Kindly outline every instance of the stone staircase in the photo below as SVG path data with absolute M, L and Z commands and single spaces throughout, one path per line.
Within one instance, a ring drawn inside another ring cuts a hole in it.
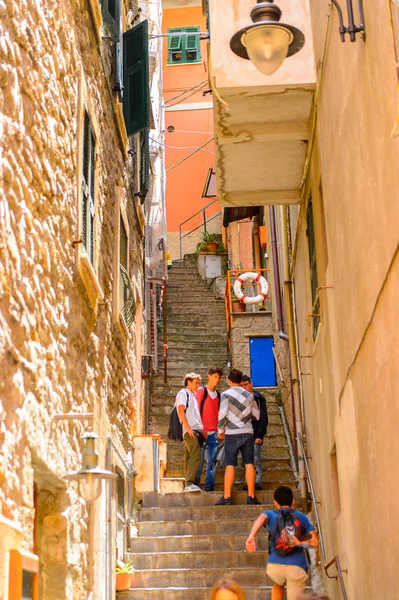
M 216 493 L 169 494 L 161 495 L 150 493 L 144 495 L 138 528 L 138 537 L 131 539 L 131 551 L 128 555 L 137 570 L 133 580 L 133 589 L 118 593 L 118 599 L 139 600 L 153 599 L 160 600 L 209 600 L 210 589 L 216 581 L 227 577 L 237 580 L 245 591 L 247 600 L 270 600 L 272 583 L 266 574 L 268 540 L 267 529 L 262 530 L 257 537 L 258 551 L 250 555 L 245 548 L 245 542 L 253 522 L 262 511 L 272 507 L 272 491 L 256 492 L 263 506 L 246 506 L 246 492 L 235 493 L 235 506 L 214 506 Z
M 290 457 L 277 403 L 276 389 L 261 390 L 267 398 L 269 418 L 268 434 L 263 447 L 263 490 L 255 493 L 263 506 L 246 506 L 246 492 L 241 491 L 244 479 L 243 467 L 236 468 L 236 481 L 233 492 L 234 506 L 214 506 L 223 489 L 223 469 L 217 471 L 215 492 L 158 494 L 154 492 L 144 494 L 138 522 L 138 537 L 131 539 L 131 558 L 136 569 L 132 590 L 117 593 L 118 598 L 147 600 L 208 600 L 210 589 L 217 580 L 226 577 L 234 578 L 244 587 L 248 600 L 270 600 L 271 583 L 266 574 L 267 549 L 268 543 L 266 529 L 258 534 L 258 552 L 252 554 L 246 553 L 245 542 L 254 519 L 266 508 L 272 508 L 272 491 L 277 485 L 284 484 L 296 488 L 296 482 L 290 466 Z M 153 379 L 150 419 L 151 433 L 159 433 L 168 446 L 167 470 L 166 476 L 172 480 L 183 476 L 183 462 L 184 448 L 182 443 L 171 443 L 166 436 L 170 413 L 178 390 L 182 387 L 184 374 L 190 371 L 199 372 L 206 383 L 208 367 L 219 366 L 228 374 L 228 360 L 224 300 L 215 300 L 206 282 L 199 278 L 196 269 L 184 263 L 174 265 L 168 281 L 168 384 L 163 384 L 163 372 Z M 224 377 L 219 387 L 221 391 L 228 386 Z M 162 346 L 159 351 L 162 358 Z

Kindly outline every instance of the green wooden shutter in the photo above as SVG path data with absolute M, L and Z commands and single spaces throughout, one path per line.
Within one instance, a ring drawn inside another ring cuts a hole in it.
M 186 52 L 186 62 L 195 62 L 200 60 L 200 35 L 187 35 L 186 38 L 186 44 L 185 48 Z M 187 33 L 194 32 L 199 32 L 201 28 L 197 27 L 186 27 L 185 30 Z
M 120 260 L 119 258 L 120 266 L 123 267 L 127 273 L 128 266 L 128 238 L 126 230 L 122 216 L 120 216 Z M 122 296 L 123 306 L 126 302 L 129 294 L 129 290 L 125 283 L 122 277 L 120 283 L 123 289 L 122 292 Z
M 150 165 L 149 142 L 149 129 L 141 132 L 140 137 L 140 190 L 139 195 L 141 203 L 143 204 L 149 189 L 149 175 Z
M 121 4 L 121 0 L 102 0 L 102 13 L 104 21 L 108 26 L 110 32 L 115 39 L 118 39 L 120 34 L 120 24 Z
M 183 36 L 172 36 L 168 38 L 168 62 L 171 63 L 182 62 L 183 58 Z M 185 30 L 180 28 L 172 28 L 168 29 L 168 33 L 179 33 Z
M 95 150 L 96 142 L 88 113 L 85 110 L 83 126 L 83 152 L 81 212 L 81 232 L 83 245 L 92 264 L 94 261 L 94 233 L 95 211 Z
M 129 136 L 149 127 L 150 116 L 149 105 L 149 70 L 148 47 L 148 21 L 144 21 L 123 34 L 123 80 L 124 84 L 123 103 L 123 110 L 127 134 Z

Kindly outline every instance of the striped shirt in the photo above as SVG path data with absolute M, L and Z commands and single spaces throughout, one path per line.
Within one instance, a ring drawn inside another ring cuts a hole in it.
M 259 408 L 252 394 L 239 386 L 233 386 L 222 393 L 218 419 L 218 432 L 228 435 L 241 434 L 253 434 L 252 418 L 258 420 L 260 416 Z

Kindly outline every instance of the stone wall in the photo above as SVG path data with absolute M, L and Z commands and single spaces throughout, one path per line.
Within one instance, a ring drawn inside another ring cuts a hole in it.
M 91 553 L 96 539 L 89 531 L 88 509 L 77 493 L 76 484 L 64 485 L 62 475 L 81 466 L 81 432 L 92 429 L 103 436 L 112 436 L 122 451 L 128 448 L 130 434 L 141 431 L 143 419 L 139 410 L 142 388 L 140 362 L 142 329 L 134 325 L 128 330 L 120 323 L 115 304 L 115 288 L 118 284 L 119 206 L 123 210 L 128 225 L 130 244 L 130 272 L 138 306 L 141 302 L 142 276 L 141 236 L 144 219 L 141 207 L 133 196 L 135 166 L 127 153 L 127 140 L 112 83 L 112 44 L 101 36 L 99 6 L 84 1 L 22 0 L 0 4 L 1 27 L 0 50 L 0 354 L 1 373 L 0 386 L 0 499 L 1 515 L 22 528 L 22 546 L 32 552 L 35 513 L 38 551 L 42 559 L 40 598 L 86 598 L 96 577 Z M 97 137 L 96 176 L 96 256 L 94 274 L 84 277 L 79 225 L 81 116 L 84 105 L 89 110 Z M 94 412 L 94 420 L 54 422 L 53 414 L 72 412 Z M 100 445 L 100 465 L 104 466 L 104 444 Z

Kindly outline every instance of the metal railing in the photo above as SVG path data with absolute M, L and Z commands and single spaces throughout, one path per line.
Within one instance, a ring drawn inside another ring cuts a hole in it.
M 338 579 L 341 589 L 343 599 L 348 600 L 345 585 L 343 579 L 343 572 L 347 573 L 347 570 L 342 570 L 338 555 L 328 562 L 327 560 L 324 542 L 321 525 L 314 488 L 312 479 L 302 436 L 298 431 L 297 435 L 301 448 L 306 471 L 314 509 L 317 527 L 319 535 L 320 548 L 322 556 L 324 569 L 327 576 L 331 579 Z M 334 564 L 336 565 L 337 575 L 330 575 L 327 570 Z
M 220 211 L 208 219 L 206 219 L 206 210 L 210 208 L 214 204 L 218 201 L 216 199 L 195 213 L 179 225 L 179 234 L 180 256 L 180 261 L 183 258 L 182 253 L 182 240 L 189 235 L 203 226 L 206 233 L 206 224 L 221 215 Z M 191 220 L 196 217 L 202 213 L 202 223 L 188 232 L 182 235 L 182 227 Z

